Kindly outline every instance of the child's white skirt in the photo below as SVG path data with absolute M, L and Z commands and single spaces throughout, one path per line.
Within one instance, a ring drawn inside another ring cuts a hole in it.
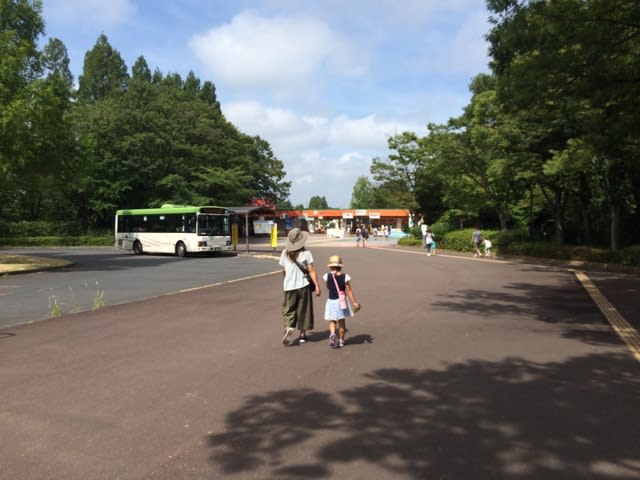
M 348 309 L 341 309 L 339 303 L 339 299 L 328 299 L 325 304 L 325 311 L 324 316 L 325 320 L 330 321 L 336 321 L 348 317 L 353 316 L 353 311 L 351 306 L 351 302 L 347 299 Z

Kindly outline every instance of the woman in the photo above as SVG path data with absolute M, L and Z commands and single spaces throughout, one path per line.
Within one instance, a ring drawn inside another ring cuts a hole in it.
M 289 232 L 288 239 L 279 261 L 284 277 L 283 285 L 284 289 L 284 297 L 282 309 L 283 320 L 285 331 L 282 341 L 283 345 L 290 345 L 292 341 L 292 336 L 296 328 L 300 331 L 299 344 L 304 344 L 307 340 L 306 331 L 314 329 L 314 317 L 312 291 L 310 287 L 310 279 L 315 286 L 314 293 L 318 297 L 321 293 L 316 270 L 313 264 L 313 257 L 310 251 L 305 249 L 304 245 L 310 233 L 302 231 L 298 228 L 294 228 Z

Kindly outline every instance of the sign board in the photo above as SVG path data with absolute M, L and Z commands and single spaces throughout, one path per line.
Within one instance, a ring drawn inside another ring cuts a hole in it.
M 356 216 L 367 216 L 367 210 L 365 209 L 357 209 L 356 212 Z
M 271 234 L 272 230 L 273 221 L 259 221 L 257 220 L 253 222 L 254 232 L 256 234 Z
M 380 219 L 380 213 L 378 212 L 370 212 L 369 214 L 369 218 L 372 219 Z
M 353 219 L 353 214 L 350 212 L 344 212 L 343 211 L 342 218 L 347 219 Z

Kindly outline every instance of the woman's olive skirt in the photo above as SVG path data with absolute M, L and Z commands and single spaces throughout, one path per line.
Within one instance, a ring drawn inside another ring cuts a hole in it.
M 284 291 L 284 296 L 282 312 L 284 328 L 291 327 L 301 330 L 312 330 L 314 327 L 314 319 L 312 291 L 307 286 L 296 290 Z

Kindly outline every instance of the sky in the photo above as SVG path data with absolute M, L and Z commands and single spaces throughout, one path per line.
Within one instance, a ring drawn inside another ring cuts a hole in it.
M 94 46 L 100 34 L 105 34 L 111 46 L 120 53 L 129 70 L 139 56 L 144 56 L 151 70 L 180 74 L 184 80 L 190 70 L 202 81 L 213 81 L 224 116 L 247 135 L 258 135 L 270 143 L 275 156 L 284 163 L 292 204 L 308 206 L 311 196 L 325 197 L 331 208 L 348 208 L 357 177 L 369 176 L 372 159 L 388 157 L 387 138 L 406 131 L 426 136 L 428 123 L 445 123 L 450 118 L 459 116 L 471 97 L 468 87 L 473 76 L 489 71 L 488 43 L 483 39 L 490 27 L 484 0 L 80 0 L 42 0 L 46 32 L 43 41 L 56 37 L 66 45 L 76 83 L 82 71 L 85 53 Z

